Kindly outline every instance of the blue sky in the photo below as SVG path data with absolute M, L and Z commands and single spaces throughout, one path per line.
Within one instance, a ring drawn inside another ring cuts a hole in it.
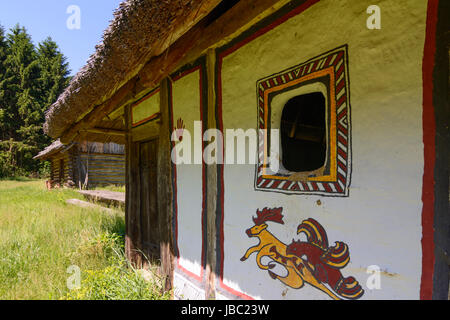
M 0 24 L 4 27 L 6 32 L 17 23 L 25 27 L 36 45 L 49 36 L 57 43 L 63 53 L 68 59 L 72 75 L 76 74 L 81 67 L 84 66 L 90 55 L 95 52 L 95 46 L 100 42 L 104 31 L 108 26 L 113 17 L 113 12 L 123 0 L 0 0 Z M 67 8 L 73 4 L 79 7 L 81 12 L 80 29 L 71 29 L 67 28 L 67 21 L 71 15 L 67 13 Z

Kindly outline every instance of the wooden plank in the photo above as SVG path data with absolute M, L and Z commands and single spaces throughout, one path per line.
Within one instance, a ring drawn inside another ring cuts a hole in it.
M 82 157 L 82 159 L 88 159 L 92 162 L 93 166 L 101 167 L 102 166 L 120 167 L 123 166 L 125 164 L 125 160 L 122 158 L 111 158 L 91 157 Z
M 95 171 L 91 171 L 89 172 L 92 177 L 106 177 L 119 178 L 124 177 L 124 170 L 118 171 L 101 171 L 97 170 Z
M 129 119 L 130 111 L 130 107 L 126 106 L 124 110 L 125 125 L 126 129 L 125 142 L 125 201 L 125 254 L 128 260 L 131 261 L 132 244 L 130 237 L 130 228 L 129 224 L 131 219 L 130 220 L 131 208 L 131 195 L 132 191 L 131 180 L 131 158 L 130 158 L 132 138 L 130 130 L 130 123 Z
M 159 137 L 160 127 L 160 120 L 155 120 L 131 129 L 132 133 L 133 141 L 142 141 L 147 140 L 154 139 Z
M 116 161 L 124 161 L 125 158 L 123 154 L 94 154 L 96 153 L 88 154 L 83 154 L 85 153 L 79 155 L 82 158 L 89 158 L 93 160 L 97 160 Z
M 109 172 L 117 174 L 118 173 L 124 173 L 125 167 L 125 162 L 121 163 L 100 162 L 99 162 L 96 162 L 91 165 L 91 172 L 103 173 L 107 173 Z
M 113 159 L 115 158 L 109 159 L 104 159 L 100 158 L 100 159 L 93 158 L 89 158 L 89 159 L 93 164 L 95 166 L 104 166 L 106 165 L 112 167 L 117 167 L 119 168 L 124 167 L 125 163 L 125 159 Z M 82 156 L 82 159 L 86 159 L 89 157 L 83 158 Z
M 89 149 L 89 154 L 116 155 L 124 155 L 125 151 L 124 149 L 124 145 L 117 144 L 113 143 L 106 143 L 91 142 L 87 143 L 81 144 L 80 148 L 80 152 L 83 154 L 87 154 Z
M 111 173 L 107 172 L 90 172 L 90 178 L 96 179 L 98 180 L 103 179 L 107 179 L 120 180 L 124 179 L 124 175 L 123 172 L 118 172 L 120 173 L 115 172 Z
M 116 192 L 101 190 L 80 190 L 79 193 L 81 194 L 87 199 L 91 201 L 101 203 L 109 206 L 112 205 L 116 207 L 124 208 L 125 204 L 125 193 L 120 192 Z M 91 181 L 90 184 L 96 184 Z
M 138 144 L 132 142 L 131 127 L 129 117 L 129 107 L 127 107 L 127 111 L 125 114 L 127 127 L 126 142 L 126 207 L 125 211 L 126 231 L 126 241 L 125 245 L 126 255 L 129 261 L 134 265 L 138 267 L 142 266 L 142 261 L 141 256 L 138 251 L 141 246 L 140 235 L 140 219 L 139 215 L 140 207 L 140 197 L 138 176 L 139 164 Z
M 125 202 L 125 193 L 121 192 L 115 192 L 107 190 L 79 190 L 78 192 L 84 196 L 92 200 L 97 201 L 102 200 L 106 200 L 110 201 L 124 204 Z
M 158 201 L 157 184 L 158 186 L 157 176 L 157 172 L 158 140 L 150 141 L 147 156 L 149 160 L 148 162 L 149 168 L 148 182 L 149 194 L 148 193 L 149 201 L 149 227 L 148 231 L 150 236 L 149 237 L 149 241 L 152 243 L 158 244 L 158 250 L 157 254 L 154 258 L 160 259 L 159 240 L 161 236 L 159 229 L 159 220 Z
M 124 177 L 124 168 L 119 169 L 121 170 L 107 170 L 109 169 L 102 170 L 98 169 L 93 171 L 90 170 L 90 175 L 94 176 L 103 177 L 110 177 L 119 178 Z
M 79 131 L 81 132 L 94 133 L 98 134 L 102 134 L 110 136 L 123 136 L 125 135 L 125 131 L 111 129 L 101 128 L 90 128 L 88 129 L 83 129 Z
M 123 105 L 122 107 L 115 110 L 111 113 L 106 116 L 107 119 L 111 121 L 114 120 L 118 119 L 119 117 L 123 117 L 124 115 L 125 109 Z
M 157 177 L 159 222 L 160 240 L 161 266 L 161 272 L 165 282 L 164 289 L 169 290 L 173 288 L 173 276 L 174 264 L 173 243 L 172 224 L 173 214 L 172 201 L 173 197 L 172 182 L 171 144 L 170 137 L 171 131 L 169 119 L 169 81 L 166 77 L 161 83 L 161 127 L 159 139 L 157 166 Z
M 103 185 L 123 185 L 125 182 L 125 178 L 119 177 L 121 178 L 109 177 L 102 177 L 98 179 L 92 178 L 90 182 L 90 185 L 94 186 Z
M 88 159 L 94 163 L 101 163 L 99 164 L 106 163 L 110 163 L 111 165 L 116 164 L 116 165 L 120 165 L 125 162 L 124 157 L 109 157 L 95 156 L 81 155 L 80 159 L 84 160 Z
M 150 169 L 149 163 L 148 151 L 149 147 L 149 143 L 147 142 L 145 143 L 140 143 L 139 165 L 140 183 L 140 202 L 141 218 L 140 220 L 142 236 L 142 243 L 143 247 L 141 249 L 145 254 L 147 259 L 150 259 L 148 249 L 146 244 L 150 242 L 150 201 L 149 194 L 150 196 L 149 181 L 148 177 Z M 145 268 L 148 265 L 146 259 L 144 259 L 143 263 Z
M 132 160 L 132 169 L 133 179 L 135 187 L 134 200 L 135 205 L 132 216 L 133 220 L 131 223 L 134 236 L 134 240 L 135 246 L 137 250 L 135 253 L 136 265 L 142 268 L 142 256 L 140 252 L 142 249 L 142 241 L 141 208 L 141 196 L 140 174 L 140 163 L 139 161 L 140 147 L 139 143 L 133 143 L 132 158 L 135 160 Z
M 153 141 L 142 142 L 140 149 L 140 172 L 141 194 L 141 224 L 143 251 L 146 255 L 150 263 L 160 259 L 160 252 L 159 241 L 160 237 L 159 228 L 159 220 L 157 188 L 157 158 L 158 140 L 151 140 Z
M 80 207 L 85 208 L 95 209 L 103 211 L 110 213 L 114 213 L 114 210 L 109 208 L 105 208 L 105 207 L 88 202 L 77 199 L 69 199 L 65 201 L 68 204 L 75 205 Z
M 207 192 L 206 223 L 207 236 L 206 259 L 206 268 L 205 272 L 206 276 L 205 295 L 205 300 L 215 299 L 215 289 L 217 257 L 216 250 L 216 234 L 217 236 L 216 223 L 217 195 L 217 164 L 214 163 L 206 167 L 206 188 Z M 217 127 L 216 121 L 215 108 L 216 104 L 215 83 L 215 72 L 216 56 L 214 50 L 209 50 L 207 54 L 207 88 L 208 92 L 207 97 L 208 101 L 207 108 L 207 129 L 212 129 Z

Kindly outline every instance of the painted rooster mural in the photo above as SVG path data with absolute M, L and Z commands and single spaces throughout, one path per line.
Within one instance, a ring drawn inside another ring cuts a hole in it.
M 297 230 L 297 234 L 304 233 L 308 241 L 294 241 L 290 244 L 286 245 L 269 232 L 267 222 L 272 222 L 284 224 L 282 212 L 282 208 L 265 208 L 256 212 L 257 216 L 253 218 L 254 226 L 246 230 L 246 234 L 250 237 L 255 237 L 259 239 L 259 244 L 249 248 L 240 261 L 246 261 L 252 253 L 257 252 L 256 263 L 260 269 L 267 270 L 272 278 L 279 280 L 287 286 L 297 289 L 303 287 L 305 282 L 327 294 L 332 298 L 338 300 L 343 298 L 350 299 L 358 299 L 364 294 L 364 290 L 354 277 L 344 277 L 340 270 L 346 266 L 350 260 L 349 247 L 343 242 L 337 241 L 334 246 L 329 246 L 327 235 L 324 228 L 315 220 L 311 218 L 302 221 Z M 284 266 L 287 271 L 287 275 L 283 277 L 271 271 L 277 264 Z M 272 261 L 265 265 L 261 262 L 262 257 L 269 257 Z

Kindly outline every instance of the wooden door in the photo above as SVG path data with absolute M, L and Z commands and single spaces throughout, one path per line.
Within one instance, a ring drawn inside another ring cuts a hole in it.
M 160 245 L 159 222 L 157 188 L 157 160 L 158 140 L 150 140 L 152 141 L 141 142 L 139 146 L 139 158 L 140 202 L 141 243 L 143 252 L 146 257 L 144 257 L 143 264 L 147 264 L 147 260 L 154 261 L 160 258 Z

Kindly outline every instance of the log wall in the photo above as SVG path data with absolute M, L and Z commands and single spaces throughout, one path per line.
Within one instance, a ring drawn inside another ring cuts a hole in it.
M 125 184 L 125 156 L 122 154 L 108 154 L 94 153 L 90 154 L 82 152 L 78 155 L 81 163 L 86 167 L 89 174 L 89 185 L 110 184 Z
M 64 152 L 57 153 L 50 158 L 51 166 L 51 180 L 55 183 L 63 184 L 72 181 L 78 186 L 80 181 L 83 185 L 86 180 L 86 173 L 89 173 L 87 181 L 89 186 L 107 185 L 112 184 L 117 185 L 121 185 L 125 184 L 125 161 L 124 146 L 115 144 L 90 143 L 83 143 L 78 146 Z M 60 172 L 63 170 L 63 179 L 60 179 Z M 61 166 L 61 160 L 63 160 L 63 168 Z
M 51 159 L 51 179 L 54 183 L 58 183 L 62 184 L 68 181 L 73 179 L 74 168 L 73 161 L 73 157 L 68 153 L 59 154 Z M 61 169 L 64 173 L 63 174 L 64 177 L 61 181 L 60 176 Z M 63 167 L 61 168 L 61 160 L 63 160 Z

